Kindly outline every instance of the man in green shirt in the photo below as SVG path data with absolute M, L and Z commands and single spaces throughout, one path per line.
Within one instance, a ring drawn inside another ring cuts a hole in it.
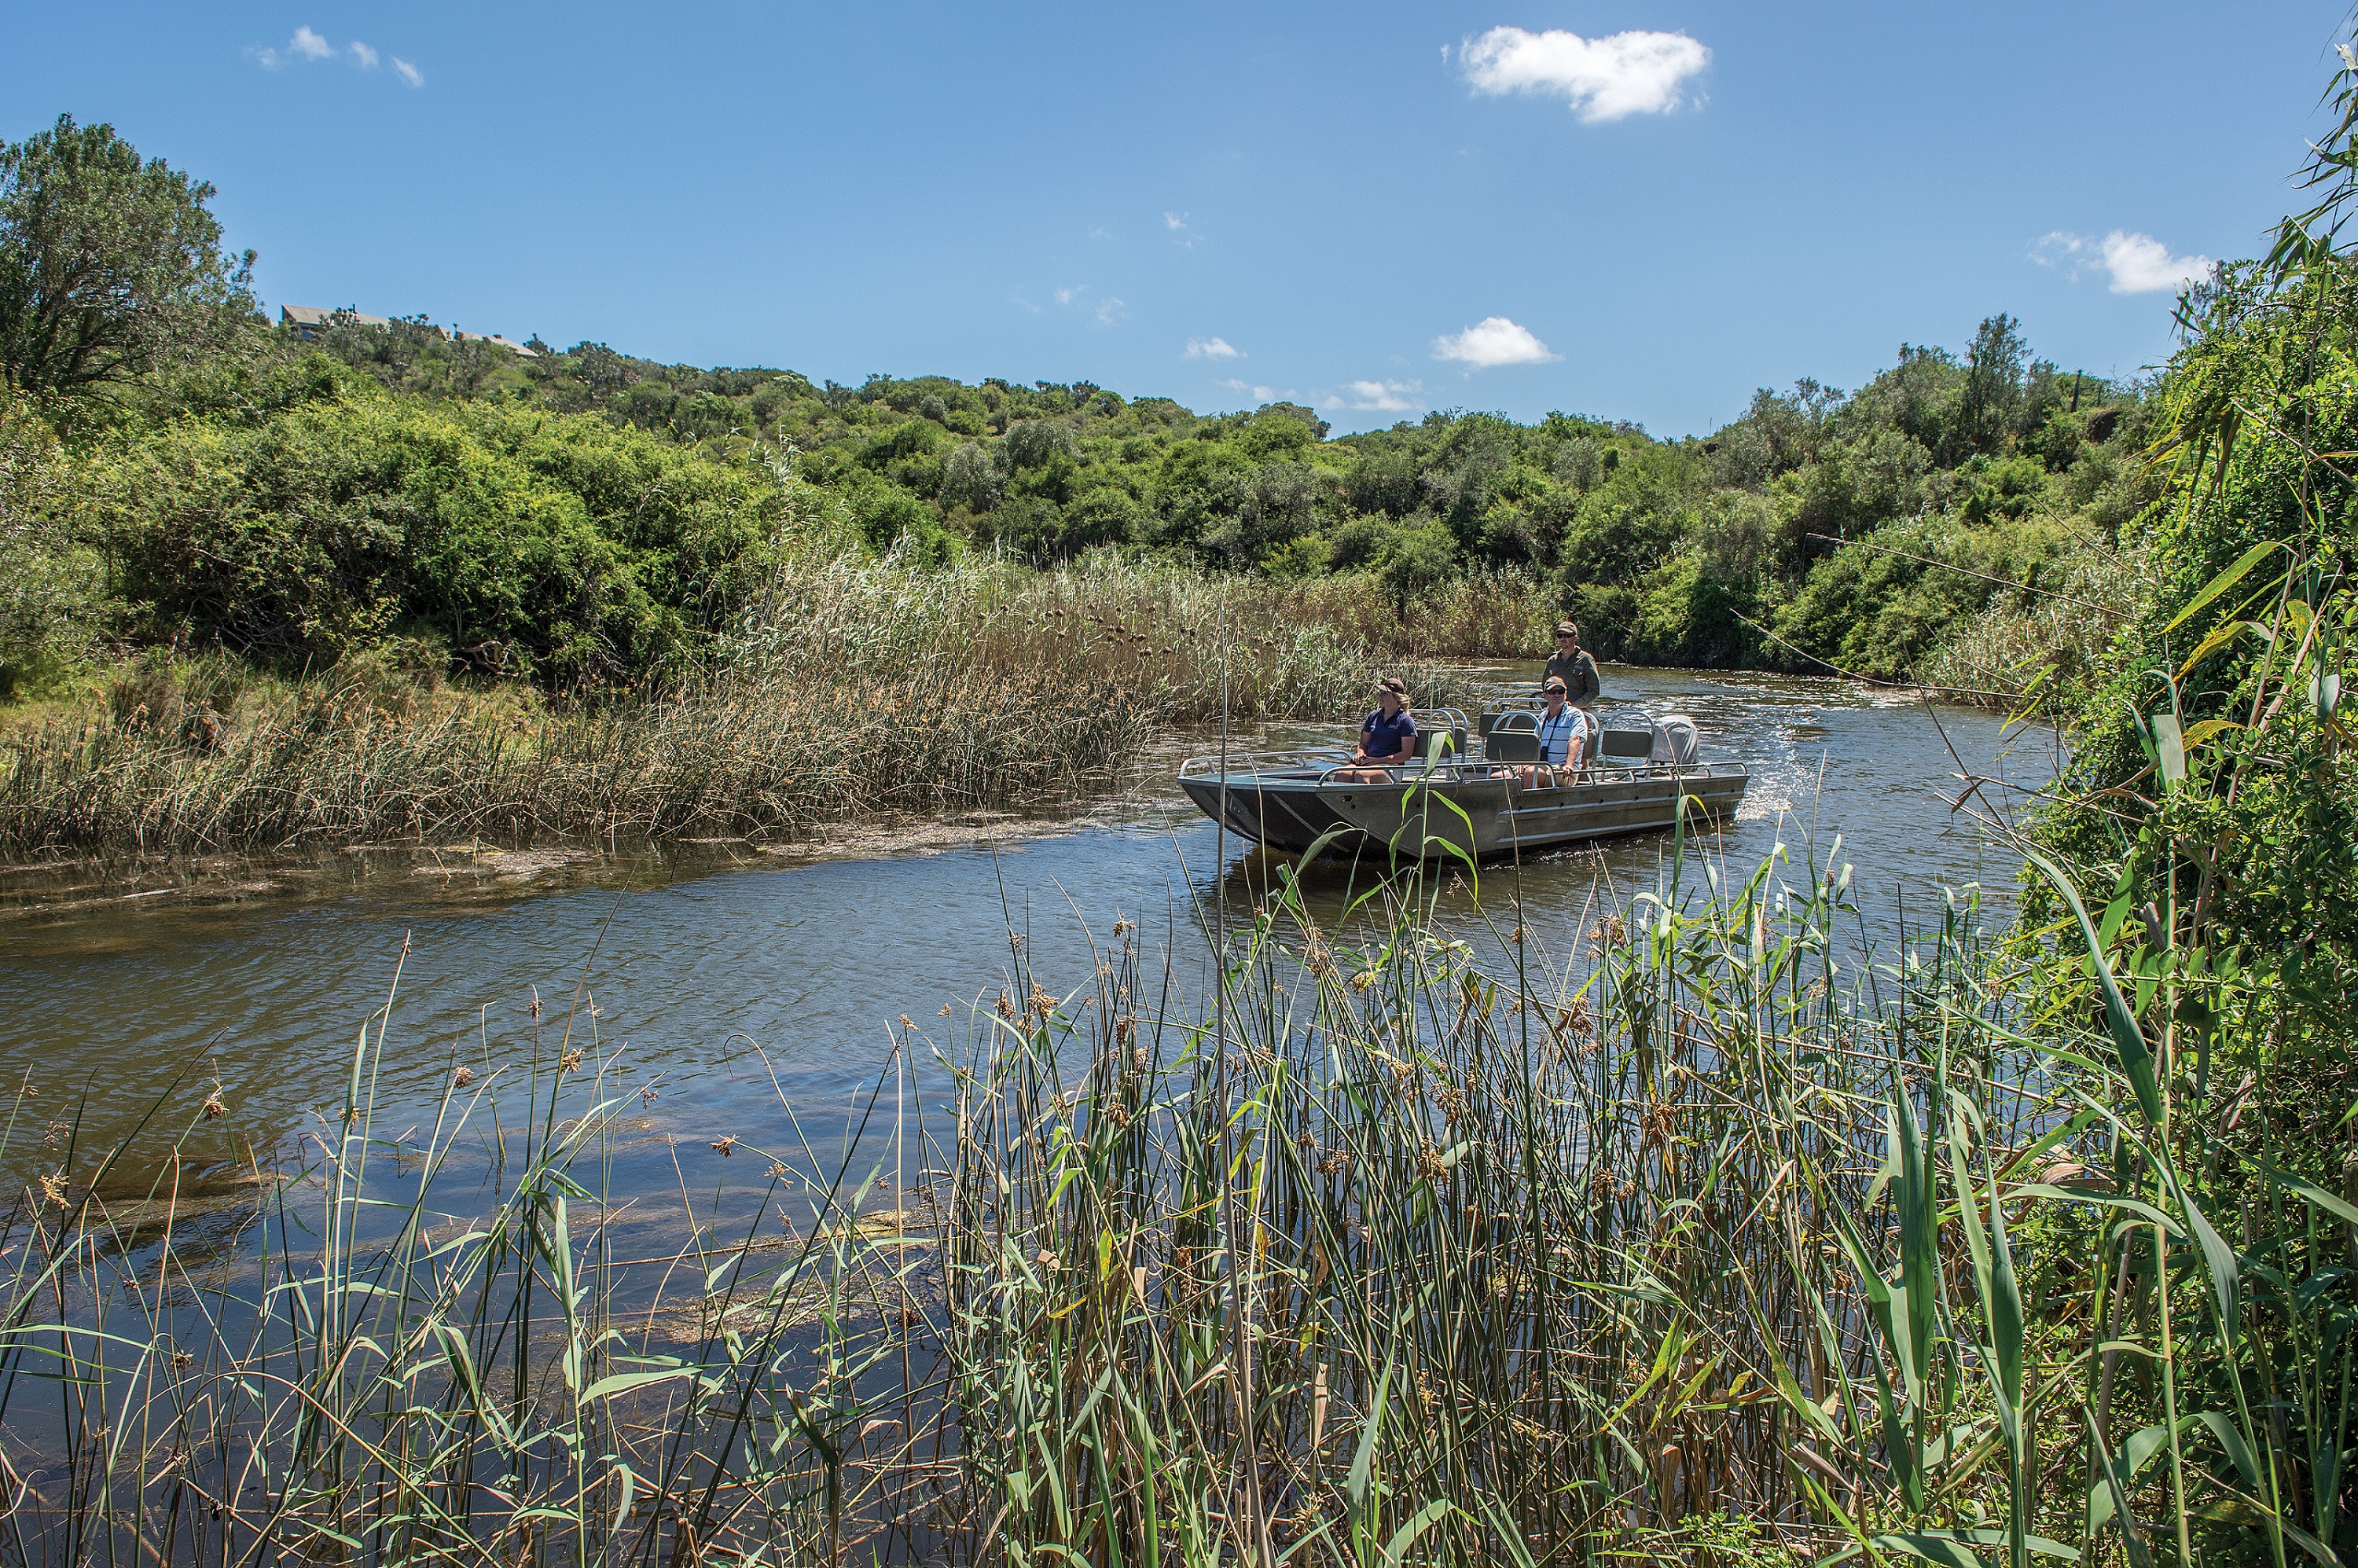
M 1585 711 L 1594 708 L 1602 688 L 1596 665 L 1591 654 L 1579 646 L 1579 626 L 1568 620 L 1560 623 L 1557 629 L 1557 652 L 1547 659 L 1541 686 L 1551 677 L 1563 679 L 1570 704 Z

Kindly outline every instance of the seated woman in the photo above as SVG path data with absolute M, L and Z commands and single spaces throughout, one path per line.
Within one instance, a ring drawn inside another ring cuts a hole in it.
M 1359 742 L 1351 758 L 1352 768 L 1331 775 L 1336 782 L 1385 783 L 1390 778 L 1386 769 L 1403 766 L 1414 761 L 1418 733 L 1414 719 L 1408 710 L 1408 695 L 1403 681 L 1394 676 L 1381 678 L 1378 689 L 1379 708 L 1363 721 Z
M 1527 787 L 1552 787 L 1571 781 L 1579 768 L 1589 736 L 1589 724 L 1585 713 L 1569 702 L 1566 683 L 1561 676 L 1549 676 L 1543 686 L 1545 710 L 1538 717 L 1539 762 L 1516 769 L 1519 781 Z

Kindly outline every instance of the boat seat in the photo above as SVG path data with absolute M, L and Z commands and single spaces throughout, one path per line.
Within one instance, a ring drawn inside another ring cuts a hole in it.
M 1540 751 L 1536 715 L 1528 711 L 1509 711 L 1495 716 L 1495 724 L 1486 738 L 1485 760 L 1496 762 L 1530 762 L 1538 761 Z
M 1509 722 L 1536 718 L 1537 708 L 1487 708 L 1476 716 L 1476 733 L 1486 740 L 1502 727 L 1512 727 Z
M 1653 730 L 1650 725 L 1644 729 L 1604 729 L 1597 737 L 1595 759 L 1605 764 L 1626 765 L 1644 764 L 1651 760 L 1654 745 Z

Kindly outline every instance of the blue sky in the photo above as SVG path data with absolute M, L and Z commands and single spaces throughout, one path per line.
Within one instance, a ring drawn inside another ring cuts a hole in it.
M 1754 388 L 1807 376 L 1855 387 L 1909 341 L 1962 346 L 1982 316 L 2011 310 L 2039 353 L 2098 374 L 2129 373 L 2169 354 L 2169 281 L 2201 258 L 2250 255 L 2288 206 L 2343 4 L 1720 5 L 1692 1 L 1183 6 L 325 5 L 49 5 L 18 12 L 0 59 L 0 137 L 21 138 L 67 110 L 213 182 L 232 242 L 256 248 L 266 302 L 343 306 L 701 364 L 774 364 L 855 384 L 871 371 L 1093 382 L 1212 409 L 1291 395 L 1355 429 L 1449 406 L 1629 417 L 1669 436 L 1708 429 L 1740 412 Z

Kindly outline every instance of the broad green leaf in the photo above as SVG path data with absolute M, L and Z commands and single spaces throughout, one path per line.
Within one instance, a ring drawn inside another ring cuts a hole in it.
M 690 1375 L 695 1369 L 687 1366 L 658 1370 L 611 1374 L 594 1382 L 582 1391 L 578 1401 L 583 1405 L 652 1383 Z
M 2269 541 L 2250 547 L 2236 562 L 2214 579 L 2194 596 L 2163 629 L 2165 633 L 2175 629 L 2232 587 L 2269 555 L 2285 547 L 2280 542 Z
M 2160 1423 L 2144 1429 L 2131 1435 L 2113 1462 L 2124 1492 L 2134 1490 L 2138 1477 L 2167 1447 L 2171 1433 L 2168 1423 Z M 2099 1477 L 2090 1491 L 2087 1527 L 2090 1536 L 2113 1518 L 2115 1505 L 2115 1489 L 2109 1477 Z M 2179 1420 L 2178 1428 L 2181 1433 L 2192 1426 L 2199 1418 L 2190 1414 Z
M 2247 1487 L 2256 1489 L 2259 1484 L 2259 1471 L 2251 1448 L 2229 1414 L 2218 1411 L 2207 1411 L 2193 1418 L 2203 1423 L 2219 1442 Z
M 2127 1494 L 2114 1456 L 2108 1451 L 2092 1406 L 2083 1401 L 2081 1407 L 2084 1429 L 2095 1451 L 2099 1473 L 2098 1486 L 2105 1489 L 2113 1507 L 2112 1518 L 2119 1528 L 2131 1568 L 2152 1568 L 2150 1557 L 2127 1507 Z
M 2068 876 L 2056 863 L 2039 851 L 2028 850 L 2026 856 L 2057 889 L 2078 921 L 2088 944 L 2098 984 L 2104 1000 L 2106 1022 L 2147 1127 L 2158 1133 L 2163 1126 L 2163 1108 L 2153 1059 L 2107 961 L 2094 925 Z
M 1436 1498 L 1427 1504 L 1397 1530 L 1383 1550 L 1383 1562 L 1390 1568 L 1397 1568 L 1407 1560 L 1407 1553 L 1429 1528 L 1450 1512 L 1452 1505 L 1446 1498 Z
M 2197 647 L 2180 667 L 2176 678 L 2182 682 L 2212 654 L 2245 632 L 2264 632 L 2265 628 L 2248 620 L 2232 620 L 2214 629 Z
M 2343 1199 L 2306 1178 L 2280 1169 L 2266 1160 L 2250 1160 L 2246 1162 L 2255 1166 L 2266 1179 L 2349 1223 L 2358 1226 L 2358 1209 Z
M 1980 1557 L 1967 1546 L 1944 1535 L 1923 1534 L 1887 1534 L 1875 1537 L 1871 1544 L 1877 1549 L 1941 1564 L 1945 1568 L 1985 1568 Z

